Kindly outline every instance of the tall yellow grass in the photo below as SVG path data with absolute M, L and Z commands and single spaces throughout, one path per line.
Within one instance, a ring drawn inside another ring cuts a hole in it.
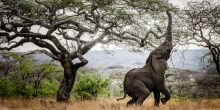
M 159 108 L 155 108 L 153 105 L 154 102 L 152 98 L 146 100 L 142 106 L 126 106 L 126 102 L 128 99 L 121 101 L 117 101 L 114 99 L 101 99 L 86 101 L 70 101 L 66 104 L 57 102 L 53 99 L 35 99 L 31 100 L 25 99 L 7 99 L 2 102 L 1 100 L 0 102 L 0 110 L 66 110 L 116 110 L 154 110 L 152 109 L 161 110 L 220 110 L 220 99 L 209 99 L 191 100 L 181 101 L 176 99 L 172 99 L 165 105 L 161 104 Z

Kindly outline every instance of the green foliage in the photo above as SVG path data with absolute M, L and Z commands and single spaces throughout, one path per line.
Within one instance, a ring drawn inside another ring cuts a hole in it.
M 189 99 L 196 99 L 192 97 L 192 93 L 189 92 L 189 93 L 183 95 L 179 95 L 174 93 L 172 93 L 172 99 L 176 99 L 182 102 L 187 101 Z
M 35 63 L 33 61 L 26 57 L 13 52 L 6 52 L 8 53 L 3 53 L 3 54 L 8 56 L 16 61 L 12 67 L 13 69 L 14 70 L 6 75 L 8 76 L 0 77 L 0 97 L 4 98 L 7 97 L 22 97 L 29 98 L 45 96 L 53 96 L 56 94 L 59 84 L 58 80 L 59 80 L 61 76 L 58 72 L 62 72 L 62 69 L 59 68 L 59 66 L 55 65 L 50 62 L 41 64 Z
M 5 77 L 1 77 L 3 78 L 0 78 L 0 95 L 2 98 L 9 97 L 21 97 L 19 96 L 23 97 L 30 98 L 33 96 L 34 91 L 33 87 L 30 86 L 26 83 L 28 82 L 20 81 L 16 81 L 16 82 L 11 80 L 11 79 Z
M 89 1 L 96 5 L 96 6 L 103 7 L 103 8 L 108 5 L 111 5 L 113 2 L 113 0 L 87 0 Z
M 23 97 L 27 98 L 40 97 L 47 97 L 56 95 L 58 86 L 59 86 L 59 82 L 56 80 L 49 81 L 47 80 L 43 80 L 41 83 L 41 85 L 42 87 L 36 91 L 35 92 L 35 87 L 34 89 L 33 85 L 32 85 L 25 81 L 16 81 L 16 82 L 12 80 L 5 78 L 0 78 L 0 96 L 1 98 L 12 97 Z
M 14 92 L 14 96 L 23 97 L 28 98 L 32 98 L 34 94 L 34 89 L 30 84 L 29 86 L 28 82 L 24 81 L 15 81 L 17 82 L 12 82 L 15 86 L 15 88 L 13 92 Z
M 148 10 L 149 9 L 152 11 L 162 11 L 166 10 L 169 6 L 167 1 L 165 0 L 133 0 L 129 2 L 129 6 L 130 5 L 136 8 L 144 9 Z
M 58 87 L 59 89 L 60 82 L 58 82 L 58 81 L 54 79 L 50 81 L 48 80 L 44 80 L 41 82 L 42 88 L 37 91 L 37 96 L 41 96 L 45 97 L 46 95 L 46 97 L 51 96 L 55 96 L 57 92 Z
M 14 95 L 14 91 L 15 87 L 14 83 L 7 78 L 3 77 L 0 77 L 0 96 L 1 98 L 10 97 Z
M 108 87 L 110 83 L 110 80 L 109 79 L 104 77 L 98 73 L 94 72 L 90 72 L 85 74 L 84 74 L 80 77 L 79 81 L 76 82 L 74 88 L 75 97 L 78 99 L 84 100 L 86 99 L 90 99 L 97 98 L 98 95 L 103 95 L 101 96 L 107 95 L 109 91 L 108 92 Z
M 72 7 L 70 6 L 82 8 L 84 7 L 83 1 L 82 3 L 82 0 L 43 0 L 42 2 L 48 6 L 54 9 L 59 9 L 67 7 Z

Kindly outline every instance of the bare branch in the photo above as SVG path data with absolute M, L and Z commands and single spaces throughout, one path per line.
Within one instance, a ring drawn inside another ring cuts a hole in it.
M 27 22 L 29 22 L 29 25 L 27 23 L 26 26 L 38 25 L 39 25 L 48 29 L 51 29 L 53 27 L 47 24 L 42 22 L 43 21 L 37 20 L 37 21 L 33 19 L 29 18 L 28 17 L 17 14 L 16 16 L 26 21 Z M 19 24 L 21 26 L 25 24 L 22 23 L 16 23 Z M 30 25 L 30 23 L 31 23 L 31 24 Z
M 31 51 L 25 54 L 26 55 L 37 54 L 35 53 L 40 54 L 42 53 L 45 54 L 50 57 L 54 59 L 54 60 L 58 60 L 60 59 L 56 56 L 55 56 L 51 53 L 46 50 L 33 50 L 35 51 Z
M 31 42 L 40 47 L 45 48 L 46 48 L 51 51 L 51 53 L 55 55 L 56 56 L 61 55 L 61 53 L 57 51 L 57 49 L 53 46 L 47 42 L 40 39 L 33 38 L 29 40 L 31 41 L 29 42 Z
M 77 27 L 78 27 L 78 29 L 82 31 L 87 32 L 94 34 L 96 31 L 86 27 L 81 24 L 80 23 L 73 20 L 63 20 L 65 21 L 60 21 L 53 25 L 52 24 L 52 28 L 47 32 L 47 35 L 49 35 L 53 33 L 56 29 L 62 25 L 67 24 L 71 24 Z
M 84 58 L 83 58 L 82 54 L 79 52 L 75 53 L 77 54 L 77 56 L 81 62 L 75 64 L 76 67 L 79 68 L 84 66 L 89 62 Z
M 78 48 L 81 48 L 82 44 L 80 39 L 83 33 L 81 30 L 77 35 L 76 37 L 76 41 Z
M 140 43 L 140 40 L 139 39 L 141 38 L 138 35 L 136 35 L 127 31 L 125 31 L 120 33 L 116 33 L 116 32 L 110 31 L 110 32 L 112 35 L 117 36 L 119 39 L 124 39 L 124 40 L 131 40 L 131 41 L 134 41 L 137 42 L 139 44 Z M 127 36 L 126 34 L 128 34 Z M 139 39 L 138 39 L 139 38 Z
M 80 49 L 83 55 L 86 53 L 93 47 L 98 43 L 101 42 L 106 35 L 106 33 L 102 33 L 104 34 L 100 35 L 100 37 L 92 41 L 88 42 L 81 47 L 83 48 Z
M 24 44 L 25 43 L 26 43 L 30 40 L 28 39 L 21 39 L 20 41 L 9 47 L 0 47 L 0 50 L 12 50 L 10 49 L 15 48 Z
M 65 32 L 59 29 L 58 31 L 60 32 L 56 34 L 61 35 L 62 35 L 64 39 L 68 40 L 77 41 L 77 38 L 76 40 L 77 37 L 72 37 L 70 36 Z M 79 42 L 83 44 L 87 43 L 87 41 L 79 39 Z M 82 36 L 82 32 L 79 32 L 77 36 Z
M 48 39 L 53 42 L 53 43 L 59 50 L 65 54 L 70 55 L 70 53 L 68 51 L 61 43 L 58 39 L 57 37 L 50 35 Z

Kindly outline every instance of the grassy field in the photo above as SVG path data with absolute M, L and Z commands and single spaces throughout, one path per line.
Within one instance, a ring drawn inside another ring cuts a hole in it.
M 142 106 L 126 106 L 126 101 L 129 99 L 117 102 L 115 99 L 101 99 L 86 101 L 70 101 L 67 103 L 68 104 L 55 102 L 55 100 L 53 99 L 32 99 L 34 100 L 26 99 L 7 99 L 5 100 L 0 102 L 0 110 L 66 110 L 116 110 L 150 110 L 154 109 L 159 110 L 220 110 L 220 99 L 209 99 L 191 100 L 187 100 L 183 101 L 175 99 L 170 100 L 166 105 L 160 105 L 160 107 L 156 109 L 153 105 L 153 99 L 147 99 Z

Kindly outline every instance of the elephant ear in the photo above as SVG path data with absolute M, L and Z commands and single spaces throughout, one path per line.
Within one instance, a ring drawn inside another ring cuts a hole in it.
M 167 66 L 167 61 L 162 57 L 157 55 L 153 55 L 152 58 L 152 63 L 153 69 L 154 69 L 156 73 L 165 73 L 165 71 L 166 71 L 168 67 Z

